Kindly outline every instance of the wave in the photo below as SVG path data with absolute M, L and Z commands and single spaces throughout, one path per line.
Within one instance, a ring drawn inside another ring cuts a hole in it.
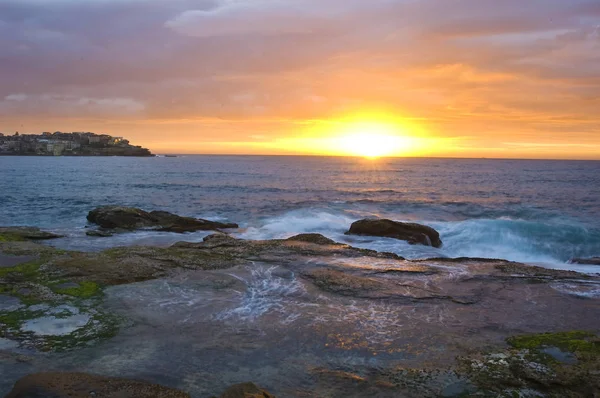
M 279 216 L 262 220 L 261 226 L 250 227 L 236 235 L 240 238 L 255 240 L 285 238 L 301 233 L 320 233 L 332 239 L 358 247 L 382 251 L 393 252 L 410 259 L 418 259 L 436 257 L 466 257 L 497 258 L 533 264 L 540 264 L 556 268 L 575 269 L 596 272 L 587 267 L 582 267 L 566 263 L 574 257 L 590 257 L 600 255 L 600 229 L 591 228 L 569 218 L 552 218 L 545 221 L 533 221 L 504 216 L 496 218 L 482 218 L 459 221 L 417 221 L 435 228 L 440 232 L 444 245 L 440 250 L 431 247 L 410 245 L 405 242 L 387 238 L 352 236 L 344 235 L 352 222 L 364 217 L 374 215 L 369 213 L 361 214 L 348 210 L 335 211 L 313 208 L 289 211 Z M 395 217 L 391 217 L 400 221 L 416 221 Z
M 249 227 L 244 232 L 237 234 L 238 238 L 255 240 L 287 238 L 302 233 L 306 233 L 317 232 L 327 236 L 337 236 L 347 230 L 349 226 L 354 220 L 349 216 L 342 214 L 336 214 L 317 209 L 302 209 L 288 212 L 281 216 L 265 219 L 262 226 L 258 227 Z
M 600 230 L 590 228 L 568 219 L 555 219 L 545 222 L 514 219 L 505 217 L 497 219 L 473 219 L 460 222 L 440 223 L 430 223 L 440 231 L 444 241 L 443 251 L 451 257 L 473 257 L 502 258 L 513 261 L 543 263 L 564 263 L 574 257 L 588 257 L 600 253 Z

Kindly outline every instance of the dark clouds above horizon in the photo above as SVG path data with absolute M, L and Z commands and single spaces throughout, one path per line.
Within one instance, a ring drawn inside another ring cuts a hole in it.
M 304 120 L 324 119 L 367 109 L 382 109 L 420 121 L 437 136 L 460 138 L 465 146 L 490 149 L 503 145 L 537 149 L 569 144 L 600 153 L 600 1 L 594 0 L 107 0 L 0 0 L 0 130 L 74 127 L 98 125 L 120 131 L 132 130 L 135 137 L 161 146 L 155 123 L 181 129 L 181 136 L 173 135 L 170 140 L 225 141 L 246 141 L 258 136 L 265 139 L 288 136 L 287 126 Z

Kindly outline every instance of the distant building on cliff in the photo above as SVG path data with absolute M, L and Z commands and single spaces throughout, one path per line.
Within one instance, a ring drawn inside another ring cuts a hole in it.
M 32 134 L 19 134 L 18 132 L 11 136 L 0 134 L 0 155 L 56 156 L 154 156 L 148 149 L 137 146 L 130 145 L 129 141 L 121 137 L 113 137 L 107 134 L 83 133 L 66 133 L 58 131 L 53 133 L 47 132 L 38 135 Z

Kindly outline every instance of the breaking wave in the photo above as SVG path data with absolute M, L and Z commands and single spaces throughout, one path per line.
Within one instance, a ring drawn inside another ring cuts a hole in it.
M 471 257 L 494 258 L 545 265 L 553 267 L 591 271 L 588 267 L 567 264 L 570 259 L 577 257 L 590 257 L 600 255 L 600 230 L 588 227 L 570 219 L 550 218 L 546 221 L 531 221 L 504 217 L 494 219 L 488 218 L 470 219 L 462 221 L 417 221 L 435 227 L 440 232 L 444 245 L 441 249 L 422 246 L 413 246 L 398 240 L 383 238 L 350 236 L 344 235 L 353 221 L 372 214 L 359 214 L 348 211 L 328 211 L 321 209 L 304 209 L 293 211 L 274 217 L 263 220 L 260 226 L 248 228 L 236 236 L 246 239 L 270 239 L 285 238 L 301 233 L 320 233 L 334 240 L 359 247 L 382 251 L 394 252 L 407 258 L 454 257 Z M 402 216 L 392 218 L 402 221 Z

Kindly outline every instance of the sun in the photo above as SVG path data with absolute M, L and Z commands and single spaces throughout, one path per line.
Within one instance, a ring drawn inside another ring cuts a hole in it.
M 340 137 L 340 149 L 344 152 L 349 155 L 359 156 L 369 158 L 376 158 L 393 155 L 401 149 L 401 145 L 399 137 L 377 133 L 363 132 L 365 133 L 356 133 Z
M 338 146 L 337 151 L 343 154 L 351 156 L 358 156 L 368 158 L 375 158 L 406 154 L 414 149 L 414 139 L 409 136 L 402 133 L 397 126 L 390 125 L 382 123 L 357 123 L 348 127 L 347 130 L 338 135 L 336 140 Z

